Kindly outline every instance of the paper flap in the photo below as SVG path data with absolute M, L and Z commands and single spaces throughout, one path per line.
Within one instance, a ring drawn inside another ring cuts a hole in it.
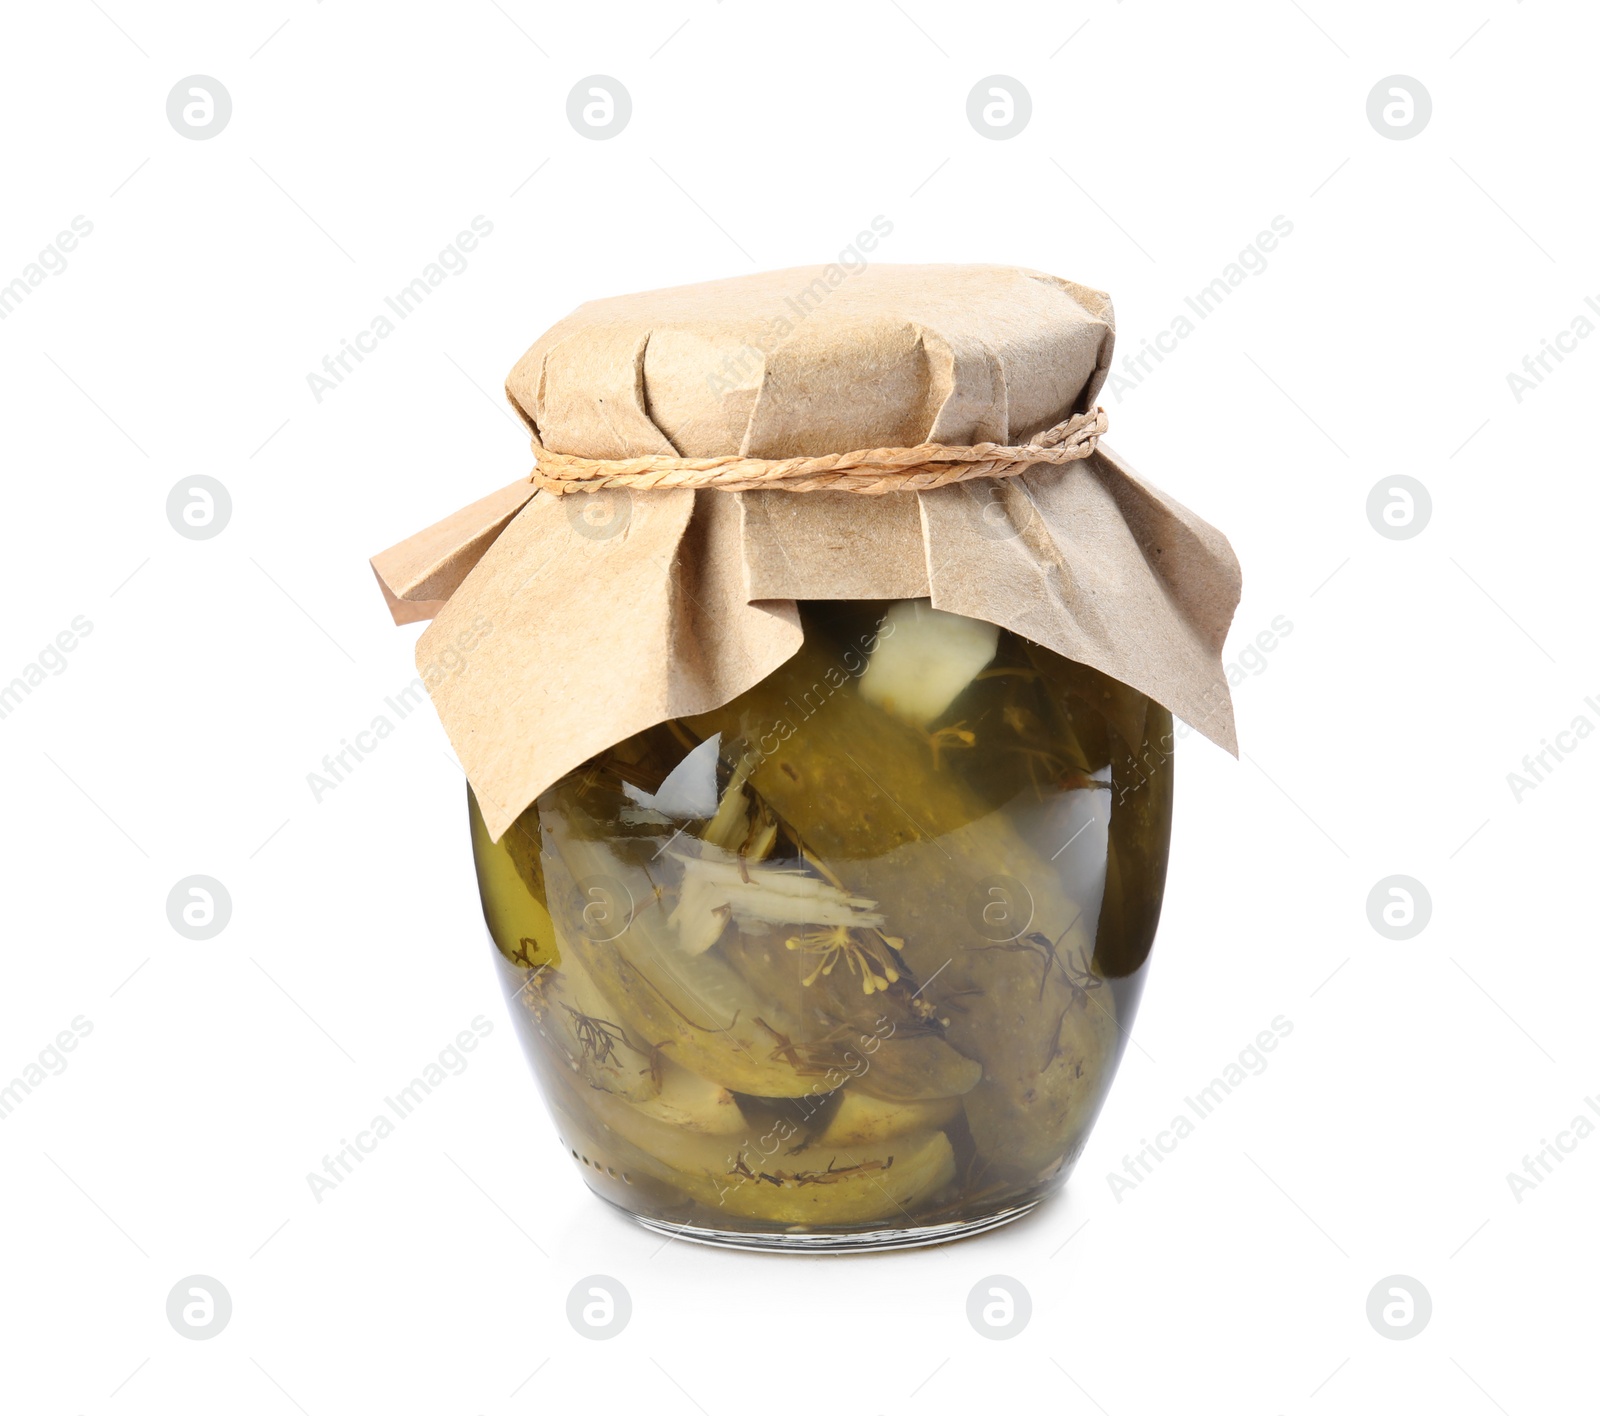
M 370 562 L 396 625 L 433 618 L 490 546 L 537 490 L 525 477 L 486 496 L 371 558 Z
M 669 490 L 631 499 L 610 523 L 584 520 L 586 497 L 535 499 L 499 536 L 417 642 L 416 663 L 476 794 L 491 836 L 497 840 L 535 796 L 581 762 L 628 736 L 670 718 L 710 711 L 761 680 L 798 650 L 802 637 L 793 603 L 748 604 L 739 547 L 739 509 L 733 498 Z

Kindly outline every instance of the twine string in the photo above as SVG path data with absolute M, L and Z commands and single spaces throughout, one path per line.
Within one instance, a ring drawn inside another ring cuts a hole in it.
M 868 495 L 928 490 L 970 479 L 1011 477 L 1042 465 L 1060 465 L 1090 457 L 1108 425 L 1103 407 L 1067 418 L 1019 447 L 985 443 L 965 447 L 926 443 L 914 447 L 880 448 L 812 457 L 769 459 L 744 457 L 682 458 L 660 455 L 623 459 L 593 459 L 552 452 L 533 436 L 536 465 L 531 480 L 543 491 L 559 495 L 615 488 L 635 490 L 680 489 L 819 491 L 846 491 Z

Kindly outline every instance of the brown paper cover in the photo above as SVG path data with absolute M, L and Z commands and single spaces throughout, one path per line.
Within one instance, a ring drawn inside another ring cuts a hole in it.
M 1223 534 L 1145 482 L 1104 445 L 1087 460 L 917 493 L 657 491 L 531 496 L 526 481 L 505 488 L 373 559 L 396 622 L 436 617 L 417 645 L 417 663 L 496 839 L 543 789 L 594 754 L 648 725 L 722 705 L 776 669 L 802 642 L 795 600 L 930 597 L 936 607 L 991 621 L 1138 688 L 1232 752 L 1238 750 L 1221 649 L 1240 592 L 1240 569 Z M 1113 319 L 1108 296 L 1039 272 L 992 266 L 830 266 L 791 270 L 592 302 L 552 327 L 514 366 L 506 388 L 514 407 L 551 451 L 599 459 L 650 455 L 792 457 L 925 442 L 1017 444 L 1092 404 L 1111 360 Z

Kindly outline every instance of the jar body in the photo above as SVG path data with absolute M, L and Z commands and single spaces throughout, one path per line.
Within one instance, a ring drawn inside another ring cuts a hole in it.
M 1171 825 L 1171 715 L 1129 687 L 995 627 L 908 602 L 803 602 L 803 649 L 759 685 L 714 712 L 657 726 L 601 754 L 544 793 L 495 844 L 472 803 L 472 833 L 485 914 L 515 1021 L 564 1141 L 593 1190 L 643 1222 L 691 1238 L 755 1248 L 845 1249 L 935 1242 L 1016 1218 L 1062 1183 L 1081 1150 L 1126 1043 L 1160 909 Z

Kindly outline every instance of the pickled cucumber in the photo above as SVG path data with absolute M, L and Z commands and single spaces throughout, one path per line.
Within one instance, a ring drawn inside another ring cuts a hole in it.
M 562 779 L 493 844 L 473 808 L 473 839 L 486 915 L 527 1048 L 588 1181 L 624 1208 L 694 1227 L 756 1233 L 950 1223 L 1033 1200 L 1060 1182 L 1081 1149 L 1116 1068 L 1159 914 L 1171 815 L 1170 715 L 1136 691 L 1008 633 L 915 602 L 802 604 L 805 643 L 793 660 L 723 708 L 641 732 Z
M 794 1133 L 775 1130 L 742 1139 L 699 1136 L 648 1118 L 615 1099 L 600 1096 L 593 1104 L 596 1120 L 645 1159 L 640 1165 L 658 1178 L 673 1183 L 705 1209 L 728 1217 L 831 1227 L 900 1217 L 904 1210 L 950 1184 L 955 1174 L 954 1151 L 944 1131 L 930 1127 L 850 1140 L 819 1140 L 809 1145 L 790 1145 Z
M 544 860 L 552 912 L 568 948 L 625 1025 L 646 1045 L 731 1090 L 766 1096 L 809 1095 L 829 1069 L 824 1058 L 800 1064 L 785 1046 L 784 1039 L 803 1035 L 798 1023 L 773 998 L 758 996 L 720 956 L 681 949 L 648 871 L 630 872 L 613 854 L 569 829 L 570 802 L 558 787 L 541 799 L 540 820 L 546 843 Z M 595 904 L 603 905 L 604 916 L 587 916 Z

